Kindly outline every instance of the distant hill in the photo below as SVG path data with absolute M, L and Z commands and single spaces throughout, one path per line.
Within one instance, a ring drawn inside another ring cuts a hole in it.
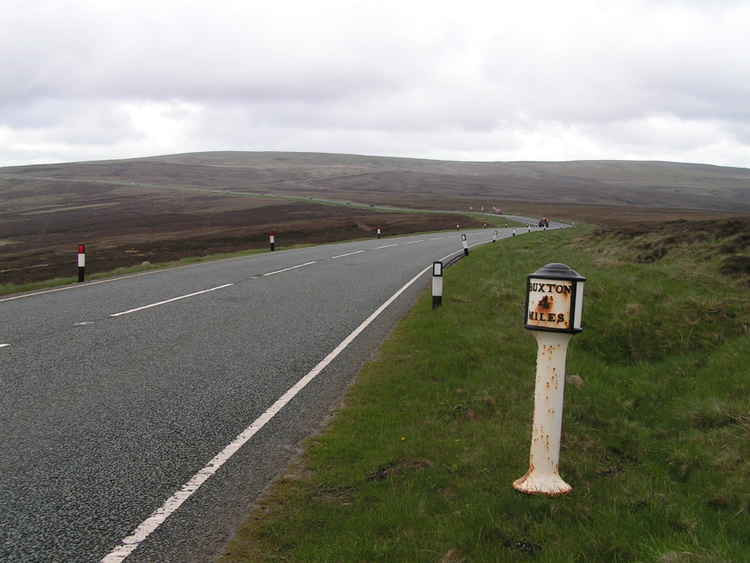
M 750 212 L 750 169 L 699 164 L 647 161 L 491 162 L 465 162 L 317 153 L 247 152 L 204 152 L 130 159 L 0 168 L 0 202 L 2 197 L 2 180 L 101 182 L 105 184 L 174 187 L 194 187 L 265 193 L 313 195 L 362 201 L 424 206 L 432 202 L 448 209 L 461 201 L 516 201 L 615 206 L 629 206 L 743 212 Z

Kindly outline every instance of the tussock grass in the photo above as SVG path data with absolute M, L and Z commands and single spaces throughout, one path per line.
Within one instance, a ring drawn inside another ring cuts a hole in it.
M 704 260 L 699 252 L 668 253 L 670 261 L 634 262 L 630 241 L 585 235 L 578 231 L 534 233 L 478 249 L 446 273 L 444 306 L 433 312 L 426 294 L 383 346 L 380 357 L 364 368 L 341 410 L 323 434 L 311 440 L 305 456 L 275 486 L 230 545 L 223 561 L 650 561 L 665 562 L 750 561 L 750 372 L 747 368 L 749 298 L 741 280 L 719 276 L 717 261 Z M 575 488 L 569 496 L 554 498 L 522 495 L 510 485 L 527 470 L 536 349 L 533 337 L 522 328 L 525 276 L 548 262 L 565 262 L 588 277 L 583 333 L 573 339 L 569 352 L 560 474 Z

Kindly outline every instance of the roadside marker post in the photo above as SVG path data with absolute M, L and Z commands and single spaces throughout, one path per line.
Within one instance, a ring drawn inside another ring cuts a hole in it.
M 551 263 L 528 276 L 525 328 L 533 331 L 538 344 L 533 417 L 529 464 L 529 469 L 525 475 L 513 482 L 513 487 L 522 493 L 554 496 L 569 493 L 573 488 L 559 476 L 559 458 L 562 423 L 566 356 L 568 345 L 572 335 L 582 331 L 581 321 L 585 278 L 565 264 Z
M 498 231 L 496 230 L 493 232 L 492 243 L 495 243 L 497 239 L 498 233 Z
M 517 230 L 513 229 L 512 234 L 513 237 L 517 236 L 516 235 L 516 231 Z
M 432 308 L 435 309 L 442 305 L 443 283 L 443 265 L 441 261 L 436 261 L 433 263 L 432 276 Z
M 269 241 L 270 251 L 274 251 L 275 249 L 275 232 L 270 232 L 269 235 Z
M 84 282 L 85 276 L 85 255 L 86 251 L 85 248 L 85 244 L 79 244 L 78 247 L 77 261 L 78 271 L 78 283 Z
M 465 257 L 469 255 L 469 251 L 468 247 L 467 238 L 466 234 L 462 234 L 461 237 L 462 244 Z
M 460 224 L 456 224 L 456 230 L 459 230 L 460 228 Z
M 381 237 L 382 232 L 380 227 L 378 227 L 377 230 L 377 239 L 380 239 Z

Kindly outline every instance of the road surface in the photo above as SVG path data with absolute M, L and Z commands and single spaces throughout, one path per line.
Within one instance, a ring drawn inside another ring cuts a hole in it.
M 295 455 L 301 441 L 319 428 L 356 373 L 427 284 L 429 275 L 416 276 L 433 262 L 462 250 L 458 232 L 335 244 L 206 263 L 0 299 L 0 561 L 117 561 L 207 561 L 219 553 L 258 495 Z M 284 395 L 410 280 L 415 280 L 341 352 L 292 396 Z M 491 240 L 492 229 L 465 232 L 472 246 Z M 513 229 L 498 229 L 500 238 L 510 236 Z M 244 442 L 226 450 L 244 431 Z

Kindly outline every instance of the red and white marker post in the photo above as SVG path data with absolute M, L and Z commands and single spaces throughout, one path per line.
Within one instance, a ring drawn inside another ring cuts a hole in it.
M 79 244 L 78 247 L 77 263 L 78 267 L 78 282 L 84 282 L 85 276 L 85 244 Z
M 275 249 L 275 237 L 276 233 L 274 232 L 270 232 L 269 235 L 269 241 L 270 251 L 274 251 Z

